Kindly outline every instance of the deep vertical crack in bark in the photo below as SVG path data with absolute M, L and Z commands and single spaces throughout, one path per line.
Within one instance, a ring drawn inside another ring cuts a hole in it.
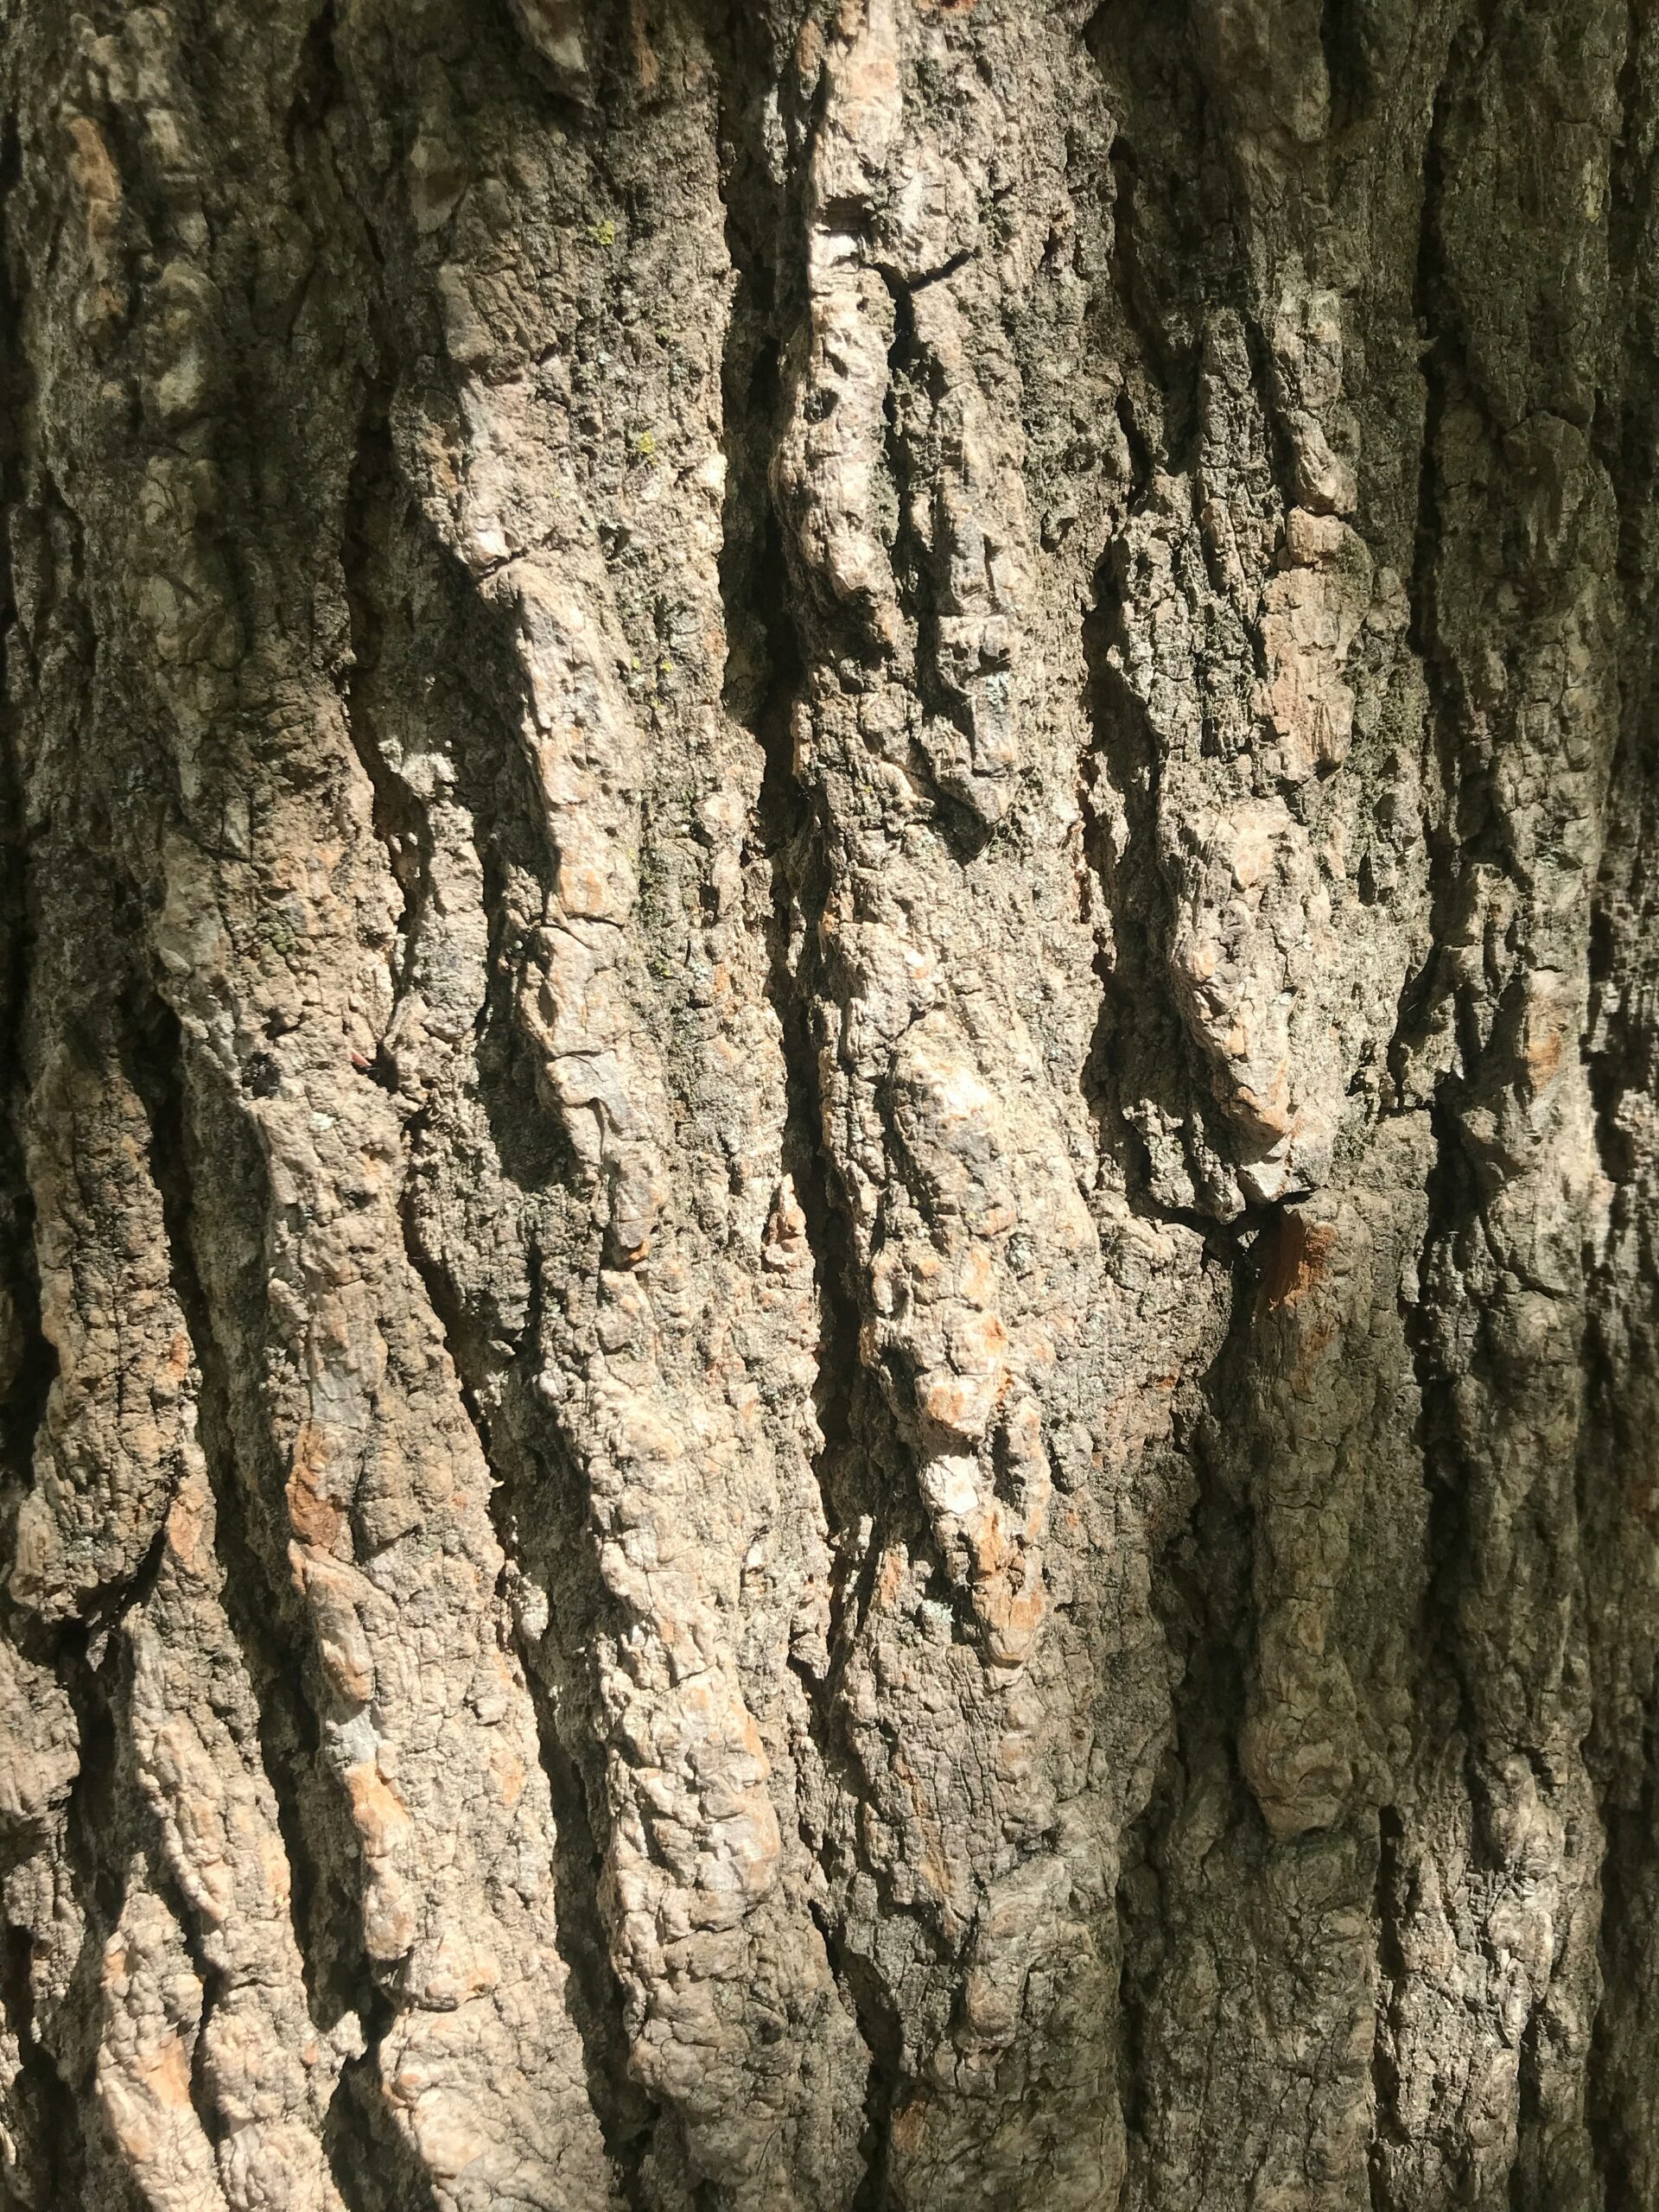
M 404 1130 L 404 1185 L 398 1209 L 405 1253 L 440 1324 L 463 1405 L 492 1478 L 490 1509 L 503 1559 L 496 1602 L 512 1619 L 517 1658 L 535 1707 L 537 1741 L 553 1817 L 548 1847 L 558 1910 L 558 1948 L 571 1977 L 571 2012 L 582 2039 L 588 2092 L 602 2128 L 620 2195 L 631 2207 L 642 2203 L 639 2169 L 648 2137 L 639 2096 L 626 2083 L 621 1993 L 604 1946 L 597 1892 L 600 1855 L 591 1832 L 582 1778 L 562 1736 L 548 1675 L 577 1664 L 575 1651 L 556 1649 L 569 1627 L 556 1618 L 534 1639 L 506 1587 L 531 1567 L 524 1531 L 536 1519 L 535 1492 L 551 1471 L 529 1455 L 520 1423 L 509 1423 L 505 1443 L 493 1445 L 487 1404 L 500 1408 L 502 1389 L 524 1386 L 524 1358 L 535 1342 L 534 1317 L 515 1344 L 483 1345 L 454 1280 L 423 1237 L 414 1179 L 430 1141 L 431 1099 L 410 1114 Z M 398 933 L 404 953 L 395 979 L 389 1032 L 395 1039 L 400 1007 L 418 984 L 428 947 L 420 941 L 437 890 L 433 824 L 429 806 L 391 765 L 377 739 L 368 697 L 381 648 L 379 601 L 401 559 L 412 565 L 438 549 L 410 544 L 398 525 L 409 505 L 387 426 L 385 395 L 369 392 L 346 511 L 344 569 L 353 637 L 353 664 L 346 705 L 353 747 L 374 793 L 375 825 L 404 899 Z M 396 1047 L 383 1041 L 365 1072 L 391 1088 L 397 1084 Z M 487 855 L 482 852 L 486 919 L 498 938 L 505 920 L 499 898 L 492 900 Z M 505 965 L 498 957 L 489 984 L 490 1000 L 497 999 Z M 474 1020 L 480 1034 L 491 1011 L 487 999 Z
M 225 1616 L 253 1696 L 259 1767 L 271 1793 L 271 1809 L 289 1885 L 288 1913 L 310 2024 L 327 2037 L 349 2012 L 364 2022 L 365 2045 L 342 2065 L 320 2132 L 345 2212 L 377 2212 L 391 2197 L 421 2212 L 435 2204 L 429 2183 L 410 2166 L 372 2079 L 372 2053 L 392 2009 L 363 1946 L 357 1893 L 360 1872 L 346 1827 L 319 1770 L 323 1735 L 307 1638 L 290 1575 L 279 1572 L 251 1528 L 264 1511 L 238 1448 L 230 1371 L 241 1357 L 235 1313 L 210 1301 L 199 1273 L 196 1187 L 210 1173 L 200 1134 L 193 1130 L 182 1033 L 170 1008 L 155 999 L 137 1033 L 131 1069 L 149 1114 L 151 1173 L 163 1207 L 172 1289 L 186 1325 L 197 1382 L 198 1434 L 213 1510 L 213 1552 L 221 1572 Z M 229 1970 L 203 1959 L 200 1905 L 183 1899 L 175 1877 L 169 1878 L 175 1909 L 206 1991 L 226 1983 Z M 264 1181 L 263 1165 L 245 1136 L 241 1173 L 251 1191 Z M 192 2080 L 200 2084 L 206 2065 L 206 2034 L 198 2037 Z M 221 2138 L 229 2126 L 220 2114 L 215 2125 Z M 220 1154 L 211 1173 L 226 1171 Z

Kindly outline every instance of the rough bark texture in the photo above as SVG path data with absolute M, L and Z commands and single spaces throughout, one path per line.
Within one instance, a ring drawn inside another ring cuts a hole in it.
M 1659 683 L 1658 10 L 1617 0 L 3 0 L 0 391 L 5 688 L 0 748 L 1 2189 L 23 2212 L 1637 2212 L 1659 2207 Z

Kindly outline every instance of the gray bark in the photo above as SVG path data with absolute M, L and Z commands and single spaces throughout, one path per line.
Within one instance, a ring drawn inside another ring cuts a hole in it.
M 1659 2209 L 1659 1413 L 1656 647 L 1659 14 L 1630 0 L 161 0 L 0 3 L 0 440 L 5 684 L 0 725 L 0 2193 L 25 2212 L 1497 2212 Z

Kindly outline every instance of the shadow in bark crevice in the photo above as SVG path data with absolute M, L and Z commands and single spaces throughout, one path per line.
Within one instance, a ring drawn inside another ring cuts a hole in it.
M 1154 1530 L 1149 1546 L 1150 1604 L 1171 1655 L 1171 1681 L 1163 1754 L 1149 1796 L 1125 1822 L 1119 1838 L 1120 1874 L 1116 1897 L 1120 2017 L 1118 2094 L 1128 2142 L 1131 2183 L 1138 2174 L 1147 2189 L 1164 2157 L 1155 2134 L 1162 2106 L 1158 2091 L 1166 1985 L 1180 1961 L 1170 1956 L 1169 1928 L 1185 1916 L 1171 1901 L 1179 1885 L 1171 1848 L 1195 1780 L 1219 1770 L 1226 1776 L 1227 1810 L 1217 1821 L 1218 1837 L 1261 1822 L 1238 1764 L 1237 1744 L 1246 1710 L 1254 1514 L 1216 1464 L 1218 1444 L 1230 1427 L 1241 1383 L 1237 1370 L 1247 1364 L 1257 1287 L 1249 1253 L 1239 1251 L 1231 1268 L 1231 1308 L 1228 1328 L 1205 1373 L 1185 1389 L 1166 1456 L 1186 1470 L 1185 1510 L 1161 1539 Z
M 1649 859 L 1659 844 L 1659 720 L 1653 709 L 1659 637 L 1655 588 L 1656 394 L 1642 284 L 1659 213 L 1659 167 L 1653 135 L 1659 72 L 1659 37 L 1649 12 L 1632 3 L 1618 90 L 1619 121 L 1609 195 L 1610 268 L 1626 335 L 1611 390 L 1599 397 L 1593 438 L 1617 502 L 1622 621 L 1619 734 L 1613 763 L 1590 945 L 1591 1014 L 1584 1045 L 1600 1165 L 1615 1193 L 1601 1250 L 1587 1282 L 1586 1416 L 1580 1457 L 1579 1513 L 1592 1578 L 1606 1563 L 1590 1624 L 1596 1719 L 1586 1749 L 1605 1839 L 1599 1946 L 1601 1980 L 1587 2069 L 1588 2133 L 1609 2212 L 1638 2212 L 1652 2178 L 1652 2146 L 1641 2140 L 1643 2056 L 1659 2049 L 1659 2027 L 1647 1964 L 1659 1951 L 1659 1893 L 1654 1839 L 1659 1833 L 1659 1694 L 1653 1685 L 1659 1625 L 1649 1593 L 1634 1594 L 1629 1563 L 1644 1541 L 1654 1509 L 1651 1440 L 1643 1422 L 1643 1379 L 1659 1370 L 1649 1288 L 1659 1264 L 1659 1186 L 1642 1153 L 1643 1105 L 1659 1084 L 1659 893 Z M 1632 1680 L 1647 1687 L 1634 1700 L 1646 1708 L 1637 1743 L 1618 1740 L 1618 1708 L 1630 1710 Z M 1637 1254 L 1632 1287 L 1623 1284 L 1618 1255 Z
M 35 865 L 14 702 L 24 673 L 16 664 L 23 645 L 13 569 L 14 523 L 24 504 L 23 458 L 33 428 L 33 378 L 21 327 L 27 268 L 18 264 L 10 221 L 10 200 L 20 178 L 22 154 L 15 118 L 9 114 L 0 124 L 0 503 L 8 525 L 0 531 L 0 1529 L 7 1532 L 1 1555 L 11 1557 L 10 1528 L 22 1497 L 32 1484 L 32 1452 L 60 1360 L 41 1325 L 40 1276 L 35 1246 L 35 1207 L 28 1183 L 22 1124 L 26 1102 L 24 1043 L 36 931 L 30 872 Z M 0 1612 L 16 1641 L 9 1599 L 0 1585 Z M 90 652 L 78 664 L 90 666 Z
M 427 808 L 388 760 L 377 731 L 383 713 L 405 731 L 427 729 L 454 768 L 453 798 L 469 819 L 488 938 L 481 1003 L 456 1056 L 424 1068 L 420 1102 L 406 1118 L 400 1215 L 405 1254 L 442 1330 L 461 1402 L 491 1475 L 490 1511 L 501 1551 L 516 1654 L 531 1701 L 553 1819 L 552 1865 L 558 1949 L 569 1973 L 566 2000 L 582 2048 L 588 2094 L 623 2200 L 643 2204 L 641 2171 L 659 2113 L 628 2074 L 622 1993 L 611 1962 L 599 1897 L 601 1857 L 592 1808 L 605 1805 L 601 1724 L 589 1651 L 609 1607 L 586 1522 L 583 1478 L 539 1394 L 548 1244 L 565 1253 L 587 1236 L 580 1165 L 530 1065 L 514 1002 L 524 985 L 509 893 L 544 878 L 550 864 L 543 815 L 509 708 L 524 684 L 499 610 L 484 604 L 414 500 L 372 397 L 354 470 L 345 564 L 356 662 L 348 696 L 353 743 L 375 793 L 376 824 L 405 896 L 400 997 L 413 987 L 434 896 L 435 835 Z M 442 1210 L 425 1187 L 439 1147 L 452 1139 L 457 1081 L 464 1061 L 487 1130 L 501 1199 L 511 1199 L 518 1252 L 511 1266 L 460 1270 L 443 1243 Z M 527 1590 L 547 1593 L 547 1626 L 533 1632 L 524 1619 Z M 403 691 L 422 667 L 437 677 L 411 701 Z M 386 1071 L 389 1088 L 400 1080 L 394 1052 Z
M 381 2212 L 392 2201 L 416 2212 L 436 2201 L 391 2120 L 372 2060 L 396 2009 L 383 1974 L 366 1955 L 360 1923 L 360 1855 L 339 1787 L 323 1769 L 321 1717 L 325 1696 L 287 1562 L 283 1531 L 271 1521 L 270 1489 L 251 1476 L 238 1431 L 233 1376 L 256 1371 L 263 1305 L 262 1240 L 257 1221 L 222 1202 L 232 1192 L 248 1209 L 267 1191 L 264 1161 L 237 1102 L 205 1097 L 176 1017 L 158 997 L 146 1007 L 143 1035 L 128 1070 L 150 1119 L 152 1173 L 163 1205 L 173 1290 L 185 1319 L 198 1376 L 198 1437 L 215 1503 L 215 1554 L 223 1573 L 222 1605 L 254 1694 L 262 1769 L 271 1790 L 290 1879 L 290 1915 L 312 2018 L 327 2035 L 349 2011 L 361 2020 L 369 2050 L 341 2069 L 323 2139 L 347 2212 Z M 238 1287 L 231 1298 L 207 1290 L 200 1269 L 202 1236 L 213 1236 Z M 216 1211 L 211 1225 L 201 1223 L 203 1192 Z M 239 1254 L 226 1231 L 233 1220 L 241 1236 Z
M 531 1265 L 532 1305 L 515 1360 L 509 1364 L 478 1348 L 443 1263 L 426 1249 L 408 1205 L 403 1209 L 406 1248 L 442 1328 L 465 1407 L 492 1478 L 490 1511 L 512 1591 L 507 1599 L 516 1653 L 534 1709 L 541 1765 L 550 1798 L 557 1949 L 569 1974 L 565 1999 L 582 2045 L 588 2094 L 623 2201 L 647 2212 L 642 2173 L 661 2112 L 630 2075 L 622 1989 L 612 1962 L 600 1900 L 603 1866 L 591 1808 L 604 1804 L 601 1717 L 589 1653 L 606 1596 L 592 1561 L 584 1515 L 576 1508 L 585 1485 L 573 1456 L 558 1463 L 548 1455 L 549 1427 L 526 1365 L 541 1341 L 539 1307 L 545 1294 L 544 1262 L 537 1253 Z M 549 1618 L 538 1634 L 524 1618 L 529 1592 L 543 1592 Z
M 1158 854 L 1160 750 L 1145 709 L 1120 664 L 1131 589 L 1121 540 L 1103 556 L 1082 629 L 1093 743 L 1078 778 L 1089 888 L 1110 917 L 1111 944 L 1096 957 L 1101 1003 L 1084 1074 L 1084 1087 L 1102 1149 L 1120 1173 L 1129 1205 L 1146 1217 L 1192 1226 L 1230 1262 L 1241 1247 L 1212 1164 L 1227 1162 L 1230 1147 L 1205 1074 L 1173 1001 L 1168 956 L 1176 925 L 1175 900 Z M 1199 1205 L 1157 1195 L 1157 1170 L 1147 1131 L 1155 1121 L 1179 1133 L 1185 1173 Z M 1101 786 L 1103 779 L 1122 810 L 1127 834 L 1119 853 Z
M 772 880 L 767 991 L 784 1051 L 786 1108 L 782 1161 L 804 1214 L 819 1315 L 814 1405 L 820 1436 L 812 1467 L 832 1550 L 827 1669 L 791 1651 L 814 1755 L 838 1803 L 854 1806 L 870 1795 L 847 1712 L 847 1676 L 863 1643 L 884 1552 L 895 1542 L 934 1566 L 934 1586 L 952 1597 L 953 1636 L 963 1644 L 979 1642 L 965 1594 L 953 1588 L 920 1500 L 914 1446 L 861 1349 L 861 1265 L 826 1141 L 814 1011 L 826 984 L 817 970 L 815 939 L 830 897 L 832 826 L 796 770 L 793 721 L 807 695 L 810 641 L 802 629 L 770 474 L 786 429 L 787 400 L 779 372 L 787 336 L 805 312 L 804 219 L 796 185 L 779 188 L 756 138 L 764 60 L 729 23 L 715 37 L 729 156 L 722 186 L 728 245 L 739 276 L 723 365 L 726 479 L 720 576 L 728 647 L 725 706 L 760 746 L 765 765 L 753 842 Z M 912 1922 L 925 1948 L 945 1967 L 949 1951 L 918 1904 L 900 1904 L 880 1866 L 868 1863 L 849 1834 L 820 1832 L 803 1816 L 801 1839 L 829 1883 L 828 1900 L 812 1908 L 830 1968 L 868 2055 L 857 2212 L 880 2212 L 887 2203 L 892 2118 L 909 2082 L 899 2013 L 880 1967 L 852 1948 L 838 1902 L 858 1872 L 874 1880 L 882 1916 Z M 940 792 L 934 826 L 963 864 L 987 842 L 966 807 Z M 919 364 L 901 285 L 888 276 L 899 316 L 892 366 L 896 376 Z M 887 409 L 888 453 L 902 503 L 906 461 L 892 392 Z M 926 606 L 912 600 L 911 612 L 926 631 Z

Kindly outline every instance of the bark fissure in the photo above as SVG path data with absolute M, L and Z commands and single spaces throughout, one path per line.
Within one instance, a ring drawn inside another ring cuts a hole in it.
M 646 2203 L 640 2174 L 658 2112 L 624 2077 L 626 2062 L 623 1993 L 606 1949 L 599 1898 L 601 1854 L 593 1837 L 586 1784 L 561 1734 L 560 1707 L 571 1694 L 579 1664 L 577 1651 L 565 1644 L 571 1630 L 554 1609 L 539 1641 L 526 1633 L 520 1611 L 506 1598 L 507 1580 L 532 1565 L 524 1533 L 537 1518 L 533 1502 L 537 1484 L 573 1479 L 573 1471 L 536 1465 L 519 1441 L 493 1446 L 490 1421 L 482 1406 L 522 1382 L 517 1371 L 493 1371 L 468 1352 L 470 1337 L 454 1286 L 424 1244 L 409 1199 L 402 1209 L 406 1250 L 440 1320 L 466 1409 L 493 1478 L 490 1508 L 505 1560 L 497 1596 L 514 1616 L 514 1648 L 534 1705 L 540 1756 L 552 1807 L 552 1853 L 560 1952 L 575 1985 L 571 2012 L 582 2036 L 588 2088 L 623 2201 L 632 2209 Z M 537 1342 L 536 1313 L 533 1305 L 524 1341 Z M 418 1142 L 422 1127 L 417 1116 L 409 1131 L 411 1149 Z M 564 1694 L 556 1698 L 551 1683 L 562 1676 Z M 550 1580 L 543 1563 L 536 1573 L 538 1583 Z
M 35 2000 L 29 1980 L 35 1939 L 30 1929 L 7 1923 L 0 1933 L 0 2014 L 18 2046 L 22 2066 L 11 2090 L 21 2139 L 14 2143 L 10 2154 L 13 2167 L 34 2165 L 37 2171 L 63 2177 L 70 2187 L 77 2186 L 85 2157 L 80 2135 L 84 2116 L 83 2100 L 58 2060 L 35 2032 Z
M 724 181 L 727 226 L 741 288 L 728 330 L 723 377 L 727 493 L 722 518 L 721 594 L 728 632 L 745 658 L 736 669 L 729 647 L 724 696 L 761 747 L 766 765 L 753 829 L 772 887 L 766 989 L 782 1046 L 787 1099 L 782 1156 L 804 1215 L 818 1324 L 812 1400 L 818 1431 L 811 1465 L 834 1556 L 827 1623 L 827 1665 L 791 1650 L 817 1758 L 839 1791 L 857 1794 L 856 1758 L 845 1740 L 841 1709 L 847 1671 L 868 1616 L 889 1503 L 852 1475 L 868 1423 L 883 1421 L 861 1351 L 855 1254 L 823 1158 L 824 1107 L 812 1033 L 814 1001 L 807 969 L 810 938 L 823 911 L 822 825 L 795 770 L 792 725 L 804 704 L 805 653 L 786 590 L 783 526 L 767 479 L 783 433 L 777 334 L 781 272 L 753 243 L 752 229 L 780 223 L 743 144 L 744 172 Z M 865 2053 L 866 2082 L 855 2212 L 880 2212 L 892 2116 L 902 2081 L 902 2037 L 878 1975 L 844 1942 L 832 1914 L 815 1904 L 814 1914 L 836 1983 L 850 2005 Z M 846 1878 L 839 1847 L 801 1817 L 801 1838 L 832 1885 Z M 887 432 L 897 477 L 901 472 L 889 392 Z M 859 1514 L 868 1508 L 874 1533 L 860 1539 Z M 736 77 L 743 59 L 731 57 L 727 67 Z M 933 274 L 946 278 L 964 256 Z M 903 288 L 888 279 L 896 303 Z
M 0 705 L 0 1202 L 4 1207 L 5 1252 L 0 1285 L 0 1510 L 10 1521 L 18 1492 L 29 1484 L 33 1446 L 59 1360 L 41 1325 L 41 1288 L 34 1248 L 34 1211 L 25 1170 L 19 1122 L 23 1081 L 26 1009 L 32 968 L 29 846 L 24 777 L 18 752 L 16 709 Z M 4 429 L 0 433 L 0 509 L 10 517 L 22 497 L 22 465 L 31 410 L 10 213 L 21 172 L 22 150 L 15 118 L 9 114 L 0 140 L 0 329 L 5 336 Z M 21 681 L 22 639 L 9 531 L 0 547 L 0 671 L 9 701 L 14 677 Z
M 330 2102 L 329 2166 L 346 2212 L 375 2212 L 396 2179 L 400 2202 L 423 2209 L 435 2202 L 421 2177 L 408 2171 L 373 2074 L 373 2056 L 393 2009 L 363 1947 L 351 1848 L 321 1784 L 321 1718 L 313 1695 L 305 1636 L 289 1578 L 267 1570 L 251 1528 L 247 1476 L 238 1443 L 231 1373 L 235 1344 L 228 1345 L 199 1273 L 197 1186 L 206 1173 L 201 1141 L 193 1128 L 188 1069 L 180 1026 L 170 1008 L 153 1000 L 132 1069 L 149 1114 L 151 1173 L 163 1207 L 172 1290 L 185 1321 L 198 1382 L 199 1437 L 212 1497 L 226 1615 L 256 1698 L 259 1764 L 273 1793 L 276 1827 L 289 1876 L 289 1918 L 312 2022 L 327 2035 L 351 2012 L 366 2024 L 367 2049 L 346 2063 Z M 204 2002 L 191 2076 L 209 2141 L 222 2141 L 229 2126 L 213 2106 L 204 2079 L 210 2006 L 229 1977 L 206 1960 L 198 1916 L 169 1877 L 174 1910 L 203 1986 Z
M 400 1219 L 404 1252 L 439 1323 L 466 1414 L 491 1477 L 489 1510 L 503 1558 L 494 1602 L 513 1621 L 512 1643 L 534 1708 L 539 1758 L 551 1805 L 550 1852 L 560 1955 L 570 1974 L 571 2012 L 582 2040 L 588 2088 L 622 2199 L 632 2207 L 645 2203 L 640 2174 L 658 2114 L 652 2102 L 627 2079 L 623 1994 L 606 1947 L 600 1900 L 601 1856 L 590 1822 L 588 1788 L 563 1735 L 560 1714 L 581 1675 L 580 1637 L 556 1609 L 538 1637 L 529 1633 L 510 1589 L 529 1573 L 539 1586 L 553 1583 L 547 1560 L 535 1558 L 541 1491 L 579 1484 L 575 1459 L 553 1466 L 531 1441 L 543 1424 L 526 1390 L 526 1360 L 540 1341 L 545 1264 L 532 1247 L 529 1261 L 530 1306 L 521 1327 L 505 1342 L 468 1302 L 424 1230 L 416 1178 L 434 1143 L 438 1097 L 430 1096 L 404 1119 Z M 398 512 L 410 495 L 400 476 L 381 397 L 369 402 L 353 473 L 346 523 L 345 571 L 354 652 L 346 709 L 353 748 L 374 792 L 375 827 L 404 899 L 398 929 L 404 953 L 395 982 L 388 1035 L 395 1038 L 399 1008 L 416 988 L 435 895 L 434 829 L 429 809 L 387 760 L 366 696 L 382 652 L 378 599 L 404 545 Z M 501 788 L 480 761 L 467 758 L 465 789 L 479 806 L 481 904 L 491 941 L 485 996 L 474 1019 L 480 1090 L 509 1174 L 527 1172 L 527 1154 L 505 1139 L 522 1119 L 522 1102 L 503 1081 L 486 1040 L 513 1033 L 512 1000 L 524 983 L 506 946 L 512 931 L 501 848 L 535 840 L 534 807 L 518 779 L 505 777 L 523 816 L 508 829 L 494 815 Z M 384 1044 L 365 1072 L 396 1091 L 399 1075 L 396 1046 Z M 412 558 L 436 561 L 453 588 L 447 550 L 423 540 Z M 588 1618 L 602 1611 L 602 1592 L 594 1577 Z M 531 1203 L 529 1187 L 516 1185 L 519 1203 Z
M 1375 1899 L 1378 1974 L 1376 2031 L 1372 2041 L 1371 2076 L 1378 2138 L 1399 2143 L 1407 2133 L 1399 2108 L 1400 2075 L 1393 2057 L 1394 2005 L 1408 1972 L 1400 1936 L 1401 1909 L 1397 1889 L 1402 1877 L 1398 1855 L 1403 1825 L 1396 1808 L 1386 1805 L 1379 1814 L 1379 1841 Z M 1372 2212 L 1394 2212 L 1385 2166 L 1378 2149 L 1374 2149 L 1369 2161 L 1369 2196 Z

